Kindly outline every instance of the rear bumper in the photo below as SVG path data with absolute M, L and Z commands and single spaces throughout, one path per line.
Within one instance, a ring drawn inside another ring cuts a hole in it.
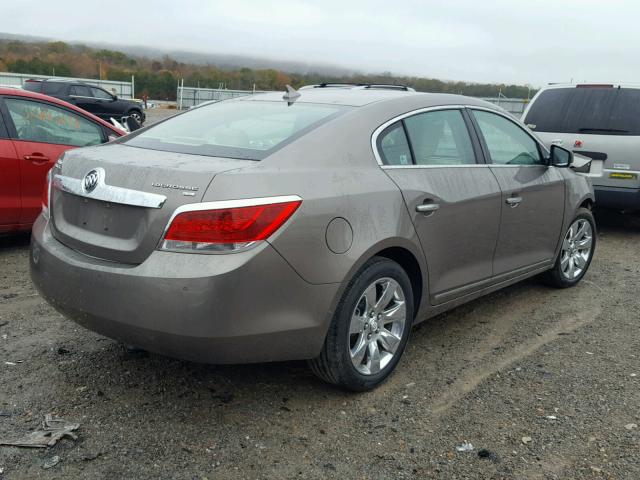
M 600 207 L 616 209 L 640 209 L 640 189 L 630 188 L 608 187 L 594 185 L 596 206 Z
M 91 258 L 68 248 L 53 238 L 47 221 L 40 216 L 33 227 L 30 261 L 32 279 L 44 298 L 63 314 L 86 328 L 120 341 L 173 357 L 208 363 L 242 363 L 314 358 L 321 350 L 329 323 L 331 305 L 338 290 L 339 284 L 313 285 L 305 282 L 267 242 L 247 252 L 223 255 L 200 255 L 154 251 L 143 264 L 132 267 Z

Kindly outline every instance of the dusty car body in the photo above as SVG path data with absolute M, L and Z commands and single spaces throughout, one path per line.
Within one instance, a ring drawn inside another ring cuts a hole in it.
M 572 273 L 558 286 L 571 286 L 585 274 L 595 245 L 595 227 L 586 208 L 594 201 L 589 182 L 562 165 L 553 166 L 548 152 L 519 122 L 487 103 L 466 97 L 360 87 L 303 89 L 293 102 L 276 93 L 236 99 L 195 109 L 110 145 L 67 153 L 52 171 L 49 206 L 33 227 L 31 276 L 44 297 L 66 316 L 98 333 L 169 356 L 214 363 L 257 362 L 311 358 L 314 371 L 326 380 L 358 390 L 374 387 L 395 368 L 412 324 L 533 275 L 572 265 Z M 481 134 L 481 122 L 492 122 L 529 145 L 531 153 L 518 158 L 528 164 L 498 164 L 499 151 L 488 148 L 500 133 Z M 282 215 L 275 229 L 243 237 L 232 223 L 250 208 L 258 215 Z M 192 126 L 205 124 L 203 140 L 195 140 Z M 592 236 L 571 240 L 581 224 Z M 271 133 L 285 122 L 291 131 L 285 135 Z M 211 228 L 227 240 L 207 240 Z M 257 138 L 256 130 L 269 132 Z

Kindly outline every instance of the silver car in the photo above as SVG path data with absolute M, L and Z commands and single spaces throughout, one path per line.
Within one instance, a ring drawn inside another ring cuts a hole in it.
M 326 381 L 355 390 L 369 390 L 384 380 L 397 366 L 414 323 L 539 273 L 555 287 L 572 287 L 586 274 L 595 248 L 595 225 L 590 209 L 595 198 L 588 180 L 569 169 L 573 154 L 555 145 L 549 152 L 521 123 L 491 104 L 462 96 L 418 93 L 396 87 L 320 85 L 314 88 L 240 98 L 199 107 L 106 145 L 67 152 L 54 168 L 43 198 L 44 210 L 33 228 L 30 275 L 43 296 L 60 312 L 87 328 L 129 344 L 173 357 L 215 363 L 234 363 L 308 359 L 313 371 Z
M 640 210 L 640 122 L 640 85 L 588 84 L 557 84 L 544 88 L 536 94 L 523 115 L 524 121 L 547 146 L 560 145 L 590 159 L 604 163 L 603 174 L 592 177 L 598 206 L 621 209 Z

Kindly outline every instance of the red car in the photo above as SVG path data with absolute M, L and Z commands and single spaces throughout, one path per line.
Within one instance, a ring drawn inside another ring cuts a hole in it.
M 0 233 L 29 230 L 42 208 L 42 193 L 46 175 L 62 153 L 69 149 L 105 143 L 121 136 L 125 133 L 97 117 L 66 102 L 47 96 L 18 89 L 0 87 Z

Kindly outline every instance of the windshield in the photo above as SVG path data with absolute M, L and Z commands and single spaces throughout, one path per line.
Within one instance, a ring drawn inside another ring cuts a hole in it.
M 573 133 L 613 135 L 640 135 L 640 89 L 604 87 L 555 88 L 543 91 L 533 103 L 524 121 L 532 129 L 537 132 Z
M 211 104 L 196 108 L 143 131 L 123 143 L 132 146 L 173 152 L 254 160 L 261 160 L 279 148 L 345 111 L 345 107 L 332 105 L 296 103 L 288 107 L 287 102 L 273 102 L 249 100 L 233 100 Z

